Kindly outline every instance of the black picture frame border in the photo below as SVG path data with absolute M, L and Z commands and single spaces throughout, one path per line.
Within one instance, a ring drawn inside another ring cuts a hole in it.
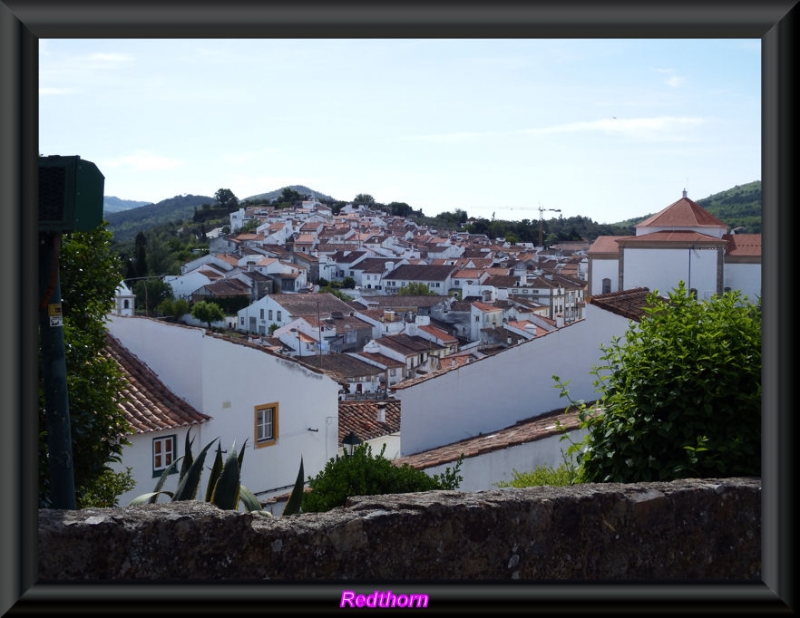
M 793 456 L 791 439 L 794 435 L 789 395 L 793 326 L 788 298 L 795 193 L 795 55 L 798 30 L 796 2 L 583 2 L 473 3 L 435 4 L 412 2 L 391 5 L 245 2 L 209 3 L 142 0 L 138 2 L 0 0 L 0 204 L 4 217 L 1 264 L 9 292 L 2 303 L 3 353 L 0 469 L 8 498 L 0 502 L 2 552 L 0 590 L 0 613 L 138 613 L 157 609 L 202 614 L 290 611 L 337 611 L 341 590 L 354 583 L 240 584 L 236 583 L 189 585 L 173 582 L 137 585 L 37 584 L 36 473 L 36 300 L 36 183 L 38 148 L 38 40 L 42 38 L 468 38 L 759 38 L 762 42 L 762 141 L 764 333 L 763 377 L 764 443 L 762 474 L 763 584 L 662 582 L 636 584 L 567 582 L 501 584 L 420 582 L 414 591 L 430 594 L 431 608 L 464 613 L 510 611 L 561 613 L 680 611 L 749 613 L 756 610 L 793 614 Z

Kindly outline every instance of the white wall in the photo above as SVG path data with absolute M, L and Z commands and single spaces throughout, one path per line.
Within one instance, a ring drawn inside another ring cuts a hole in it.
M 758 296 L 762 295 L 761 274 L 761 264 L 735 264 L 725 264 L 724 287 L 729 287 L 733 290 L 740 290 L 743 295 L 747 296 L 750 302 L 755 303 Z
M 619 291 L 619 261 L 616 259 L 599 259 L 593 258 L 591 262 L 591 288 L 588 292 L 592 295 L 598 295 L 603 293 L 602 283 L 604 278 L 610 279 L 611 285 L 610 292 L 614 292 Z
M 459 474 L 463 477 L 458 490 L 471 492 L 497 488 L 494 484 L 501 481 L 511 481 L 515 470 L 520 473 L 533 471 L 537 466 L 547 466 L 554 469 L 564 463 L 564 455 L 571 443 L 567 440 L 562 441 L 562 435 L 557 435 L 499 450 L 490 451 L 477 456 L 463 459 Z M 423 469 L 430 476 L 444 473 L 447 468 L 454 469 L 456 461 L 445 464 Z M 586 430 L 580 429 L 568 433 L 570 439 L 578 443 L 586 434 Z
M 637 249 L 625 248 L 624 260 L 623 287 L 627 290 L 638 287 L 646 287 L 653 291 L 657 291 L 661 295 L 666 296 L 678 286 L 679 281 L 683 280 L 687 289 L 693 288 L 698 291 L 698 298 L 702 299 L 705 291 L 717 292 L 718 251 L 703 249 Z
M 247 451 L 244 457 L 242 481 L 251 491 L 280 493 L 294 485 L 302 454 L 306 476 L 316 475 L 338 449 L 338 383 L 321 374 L 302 367 L 293 361 L 256 349 L 207 335 L 203 329 L 168 324 L 143 318 L 111 317 L 108 330 L 153 370 L 170 389 L 200 411 L 212 417 L 199 432 L 193 428 L 195 454 L 210 440 L 219 437 L 223 449 L 229 449 L 235 440 L 238 449 L 247 438 Z M 254 406 L 275 402 L 279 405 L 277 445 L 254 449 Z M 148 439 L 146 468 L 135 473 L 144 481 L 145 491 L 151 491 L 153 485 Z M 140 461 L 140 454 L 131 454 L 131 461 Z M 183 442 L 179 441 L 179 455 L 183 454 Z M 124 452 L 123 466 L 130 464 Z
M 561 396 L 551 376 L 558 375 L 562 381 L 571 380 L 568 389 L 573 400 L 594 401 L 597 396 L 590 371 L 600 361 L 600 344 L 609 344 L 613 336 L 621 336 L 631 323 L 626 319 L 590 305 L 585 319 L 513 347 L 492 356 L 475 361 L 435 377 L 395 390 L 395 397 L 401 400 L 402 410 L 401 425 L 402 455 L 408 455 L 507 427 L 519 421 L 561 408 L 566 408 L 569 402 Z

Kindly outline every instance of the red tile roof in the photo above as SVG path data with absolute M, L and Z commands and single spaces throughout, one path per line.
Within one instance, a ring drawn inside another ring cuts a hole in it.
M 589 298 L 586 302 L 631 320 L 640 321 L 644 314 L 644 309 L 649 292 L 649 289 L 645 287 L 632 288 L 632 289 L 596 295 Z
M 108 333 L 107 338 L 107 354 L 117 362 L 124 374 L 128 384 L 121 392 L 119 405 L 135 433 L 140 434 L 155 431 L 188 426 L 208 421 L 211 417 L 198 411 L 167 388 L 152 370 L 126 348 L 115 338 Z
M 562 433 L 564 429 L 570 430 L 579 427 L 580 420 L 576 409 L 566 413 L 563 408 L 520 422 L 514 425 L 486 435 L 481 435 L 419 453 L 398 458 L 392 461 L 396 465 L 406 464 L 418 469 L 428 468 L 457 461 L 461 455 L 467 458 L 510 447 L 531 442 Z
M 652 227 L 718 227 L 727 228 L 726 224 L 721 221 L 692 200 L 684 196 L 679 200 L 668 206 L 659 212 L 634 226 L 635 228 Z
M 339 445 L 351 430 L 363 441 L 369 440 L 400 432 L 401 408 L 400 401 L 392 399 L 386 400 L 348 401 L 339 402 L 339 412 L 338 439 Z M 384 422 L 378 421 L 378 409 L 380 404 L 385 404 L 385 418 Z

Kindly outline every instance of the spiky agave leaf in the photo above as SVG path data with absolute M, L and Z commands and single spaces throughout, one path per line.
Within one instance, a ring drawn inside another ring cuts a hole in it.
M 300 466 L 294 487 L 285 507 L 283 511 L 283 516 L 298 514 L 300 511 L 304 490 L 304 477 L 303 460 L 301 455 Z
M 205 501 L 207 502 L 211 502 L 213 494 L 214 488 L 218 480 L 223 468 L 223 464 L 221 444 L 219 442 L 218 445 L 214 461 L 211 470 L 207 486 Z
M 260 502 L 253 492 L 243 485 L 240 485 L 240 499 L 248 512 L 260 512 L 264 510 Z
M 225 463 L 221 474 L 214 488 L 212 495 L 211 502 L 220 508 L 231 510 L 237 510 L 240 492 L 240 478 L 239 459 L 234 445 Z
M 202 449 L 186 473 L 183 479 L 180 480 L 178 487 L 172 501 L 187 500 L 194 500 L 196 497 L 202 473 L 205 457 L 208 450 L 218 438 L 215 438 Z
M 145 504 L 151 504 L 155 503 L 159 495 L 166 495 L 172 498 L 174 493 L 167 491 L 156 491 L 140 495 L 133 499 L 129 504 L 129 506 L 135 506 Z
M 240 472 L 243 468 L 243 460 L 246 448 L 246 446 L 248 438 L 245 438 L 245 439 L 242 445 L 241 451 L 240 451 L 238 460 Z
M 194 438 L 190 439 L 191 427 L 190 427 L 185 436 L 184 453 L 184 457 L 179 476 L 179 482 L 184 478 L 193 463 L 192 448 Z
M 166 493 L 161 491 L 163 486 L 169 475 L 175 471 L 177 464 L 182 458 L 178 458 L 169 466 L 163 471 L 155 487 L 153 492 L 146 495 L 150 496 L 148 502 L 152 504 L 156 502 L 157 498 L 160 493 Z M 172 492 L 167 492 L 172 497 Z

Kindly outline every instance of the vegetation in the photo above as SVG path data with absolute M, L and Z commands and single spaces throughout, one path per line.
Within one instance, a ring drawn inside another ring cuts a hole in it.
M 401 287 L 398 291 L 398 295 L 403 296 L 433 296 L 437 294 L 430 289 L 428 285 L 421 283 L 412 282 Z
M 662 481 L 693 477 L 759 476 L 761 455 L 761 306 L 751 304 L 737 292 L 729 292 L 706 301 L 698 301 L 681 283 L 665 300 L 651 292 L 642 322 L 632 325 L 623 337 L 614 338 L 610 346 L 602 346 L 602 365 L 593 369 L 600 398 L 592 408 L 581 402 L 577 404 L 582 427 L 589 431 L 585 438 L 568 449 L 579 462 L 578 478 L 583 482 L 623 482 Z M 553 375 L 562 396 L 569 397 L 566 383 Z
M 459 473 L 463 458 L 459 459 L 452 470 L 448 466 L 443 474 L 431 476 L 406 464 L 399 467 L 384 457 L 385 446 L 377 456 L 373 456 L 371 447 L 365 443 L 354 447 L 352 455 L 334 458 L 328 461 L 324 469 L 314 478 L 309 478 L 310 491 L 303 495 L 301 512 L 323 512 L 345 504 L 347 499 L 352 496 L 377 495 L 457 489 L 463 478 Z
M 108 464 L 121 461 L 122 446 L 129 444 L 126 438 L 131 430 L 119 405 L 119 394 L 126 383 L 120 369 L 106 353 L 106 316 L 113 309 L 116 290 L 122 279 L 120 262 L 110 248 L 110 234 L 104 224 L 90 232 L 63 233 L 59 259 L 67 388 L 77 509 L 92 506 L 112 506 L 119 489 L 129 490 L 133 483 L 130 471 L 114 472 Z M 43 386 L 39 380 L 39 507 L 50 507 L 50 479 L 49 475 L 46 415 Z
M 193 304 L 191 311 L 192 317 L 200 321 L 206 322 L 209 330 L 212 330 L 212 322 L 224 321 L 225 315 L 221 307 L 216 303 L 209 301 L 200 301 Z
M 578 476 L 578 471 L 577 467 L 573 461 L 566 461 L 557 468 L 543 465 L 536 466 L 532 471 L 524 472 L 519 472 L 514 468 L 511 481 L 501 481 L 494 483 L 495 486 L 503 488 L 509 487 L 518 488 L 537 486 L 564 486 L 576 484 Z
M 204 500 L 226 510 L 238 510 L 240 502 L 248 512 L 257 512 L 269 515 L 255 495 L 241 483 L 241 472 L 247 439 L 238 453 L 234 442 L 226 459 L 223 463 L 221 446 L 217 442 L 217 451 L 210 472 Z M 200 485 L 205 458 L 216 438 L 204 446 L 196 458 L 192 454 L 192 446 L 194 439 L 190 437 L 191 429 L 185 436 L 184 456 L 176 459 L 162 474 L 153 492 L 140 495 L 130 502 L 130 506 L 155 503 L 160 496 L 167 496 L 171 501 L 196 500 Z M 301 457 L 300 466 L 293 490 L 283 512 L 284 516 L 298 513 L 304 486 L 303 477 L 303 462 Z M 162 489 L 168 477 L 176 471 L 178 463 L 181 463 L 177 489 L 173 493 Z

